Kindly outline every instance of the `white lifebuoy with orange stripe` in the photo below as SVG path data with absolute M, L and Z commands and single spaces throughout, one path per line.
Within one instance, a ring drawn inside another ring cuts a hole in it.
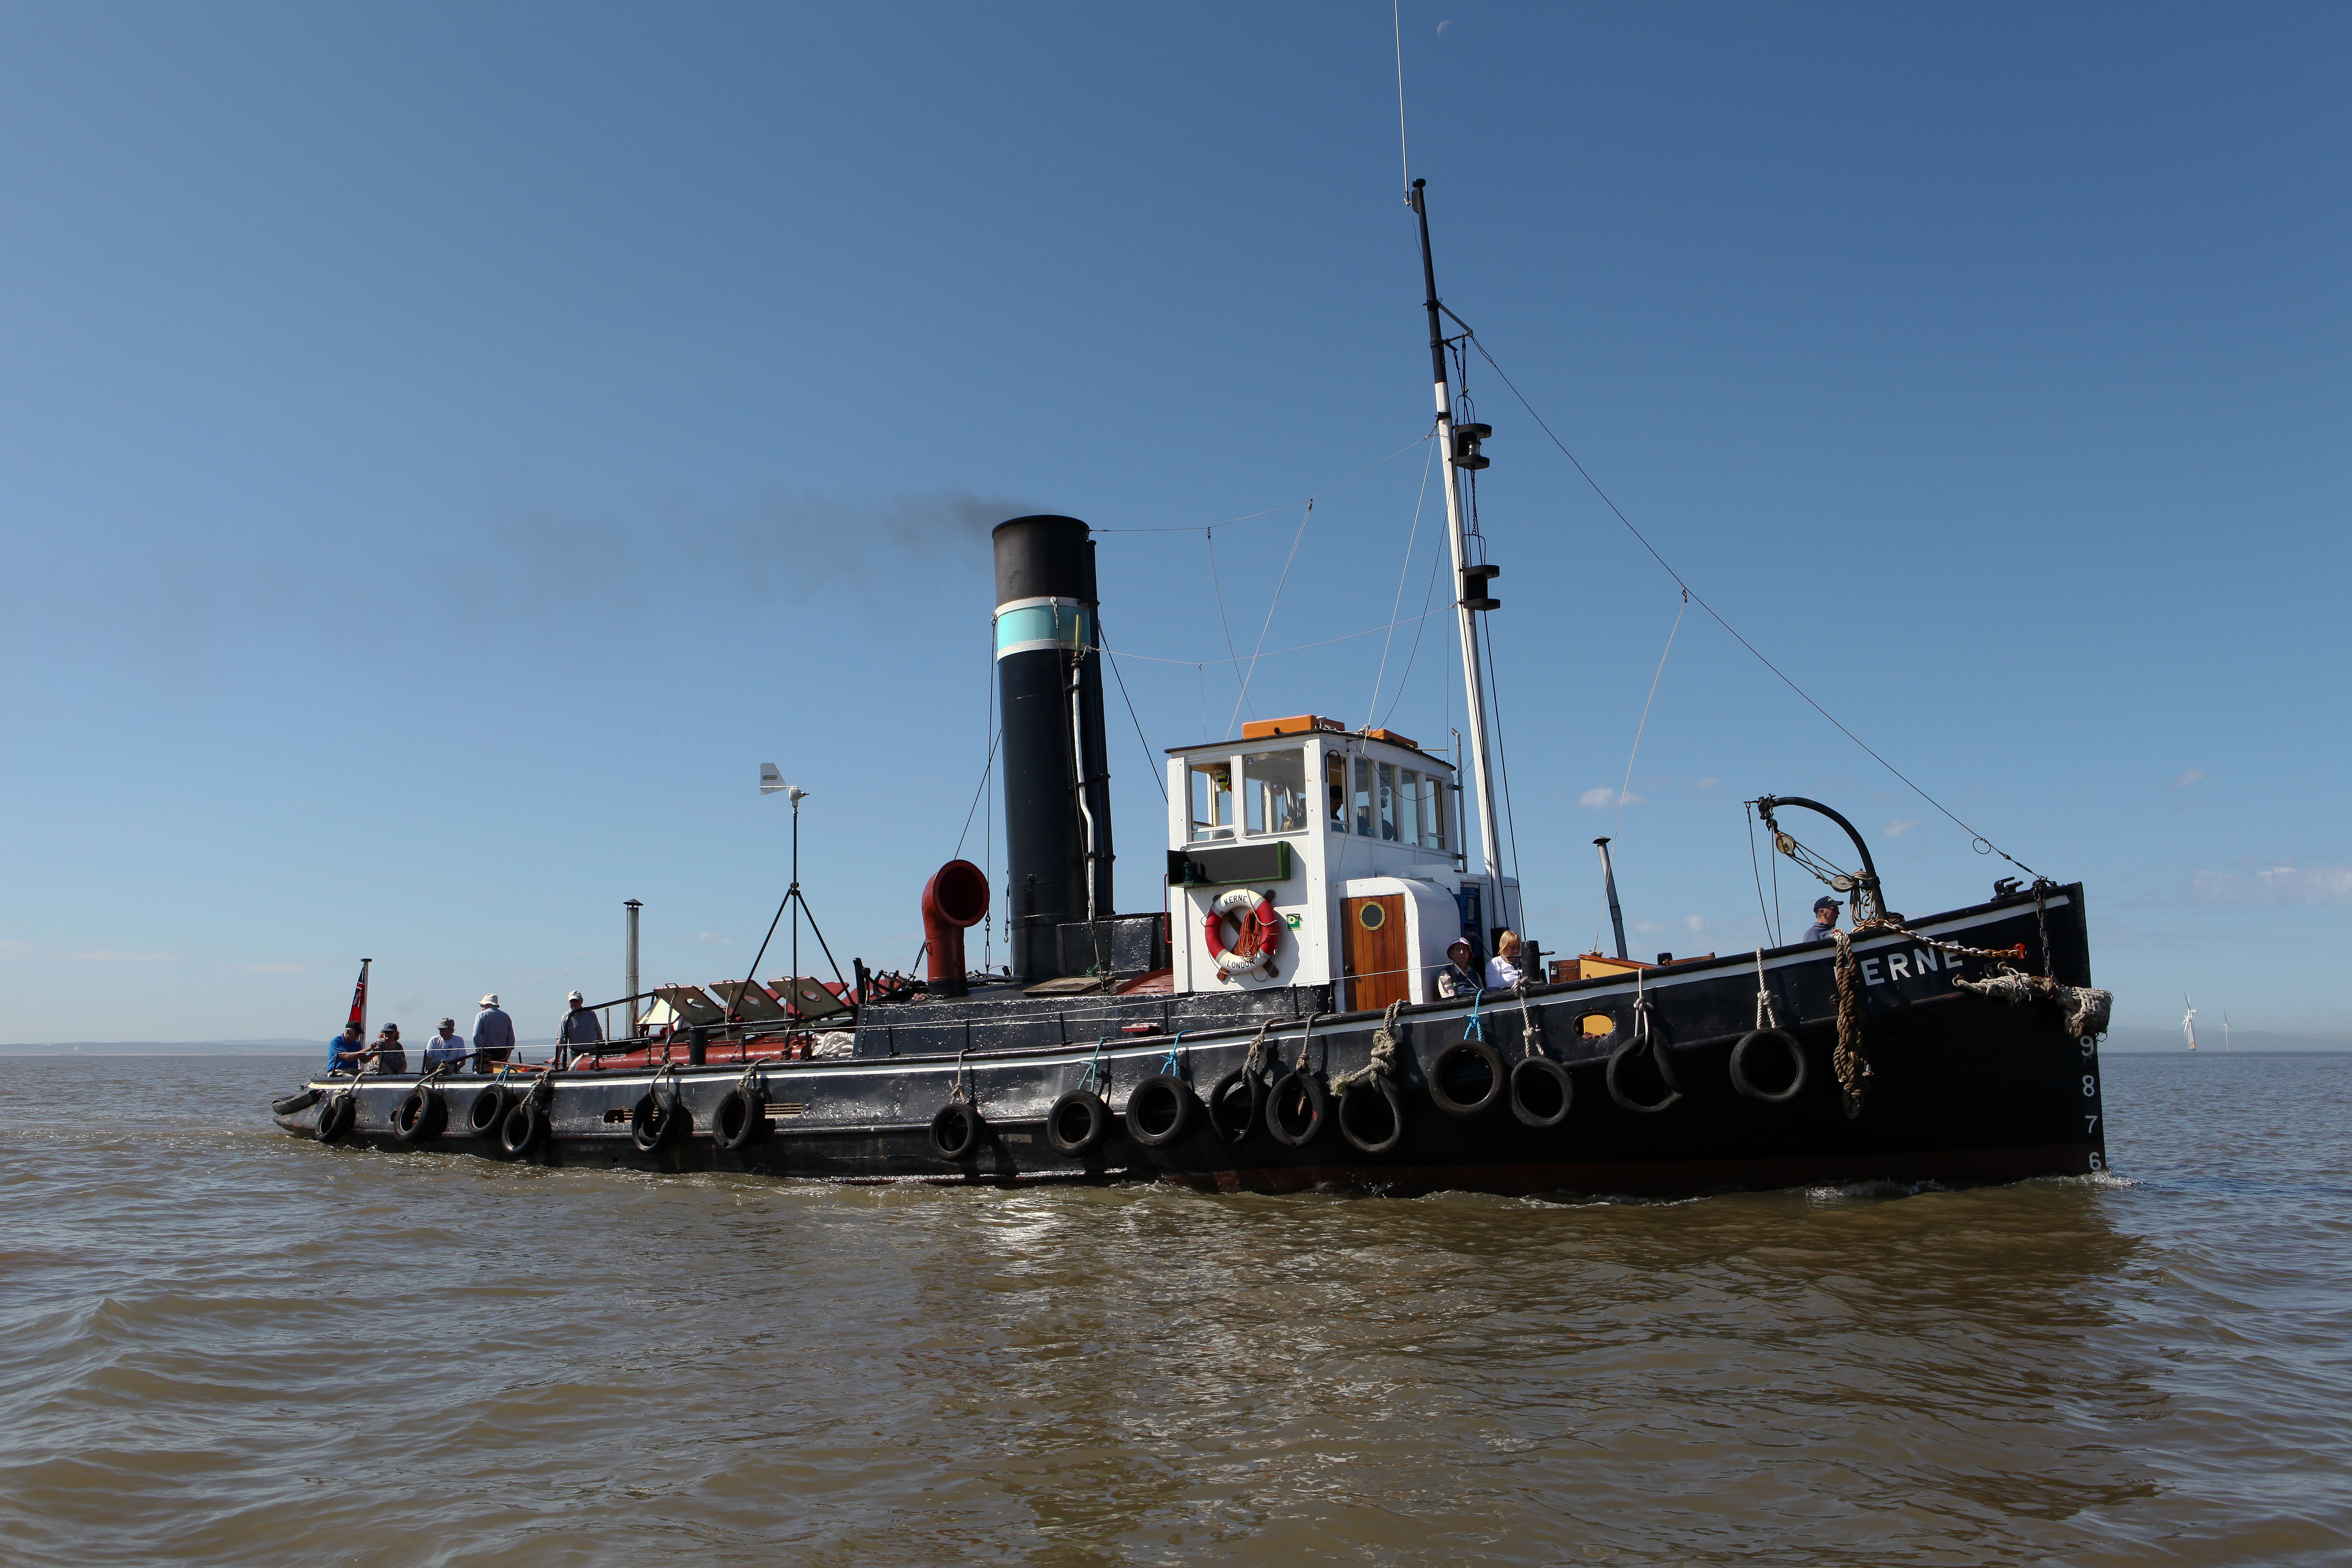
M 1230 890 L 1212 901 L 1203 921 L 1203 934 L 1209 952 L 1223 975 L 1233 978 L 1264 966 L 1269 975 L 1276 973 L 1274 957 L 1285 924 L 1269 897 L 1244 888 Z M 1224 924 L 1231 916 L 1239 928 L 1235 938 L 1228 946 Z

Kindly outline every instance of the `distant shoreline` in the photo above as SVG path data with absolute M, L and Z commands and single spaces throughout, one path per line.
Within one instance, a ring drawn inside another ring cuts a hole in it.
M 323 1057 L 330 1037 L 322 1035 L 318 1041 L 277 1039 L 190 1042 L 70 1042 L 0 1045 L 0 1057 L 29 1056 L 47 1057 L 175 1057 L 180 1056 Z M 558 1043 L 551 1039 L 518 1039 L 518 1048 L 549 1047 Z M 404 1041 L 411 1049 L 422 1049 L 422 1040 Z

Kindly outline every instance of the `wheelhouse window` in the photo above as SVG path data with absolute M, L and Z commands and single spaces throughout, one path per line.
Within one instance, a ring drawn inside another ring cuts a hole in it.
M 1360 836 L 1370 837 L 1375 834 L 1373 764 L 1369 759 L 1358 758 L 1353 761 L 1354 781 L 1352 812 L 1354 819 L 1354 831 Z
M 1346 833 L 1348 826 L 1347 776 L 1347 761 L 1340 752 L 1332 752 L 1324 753 L 1325 777 L 1328 799 L 1327 825 L 1333 832 Z
M 1445 816 L 1443 782 L 1434 775 L 1423 775 L 1411 769 L 1402 772 L 1400 789 L 1405 799 L 1403 814 L 1405 841 L 1417 843 L 1420 847 L 1442 851 L 1446 848 Z
M 1191 841 L 1197 842 L 1230 839 L 1235 837 L 1235 818 L 1231 761 L 1192 763 L 1189 772 L 1191 793 Z
M 1243 760 L 1246 833 L 1253 836 L 1300 832 L 1307 826 L 1308 815 L 1304 752 L 1295 749 L 1246 754 Z
M 1393 842 L 1400 838 L 1397 767 L 1392 763 L 1381 763 L 1377 768 L 1378 781 L 1379 835 L 1383 840 Z

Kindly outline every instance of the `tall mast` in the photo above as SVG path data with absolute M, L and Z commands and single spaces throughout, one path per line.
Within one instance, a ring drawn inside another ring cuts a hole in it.
M 1413 179 L 1410 203 L 1418 218 L 1430 330 L 1434 402 L 1445 472 L 1445 504 L 1457 593 L 1457 615 L 1468 715 L 1472 783 L 1479 822 L 1484 871 L 1491 895 L 1494 924 L 1517 925 L 1517 915 L 1506 897 L 1495 799 L 1491 785 L 1487 719 L 1481 668 L 1476 602 L 1484 598 L 1484 586 L 1493 573 L 1484 573 L 1475 582 L 1467 574 L 1474 563 L 1469 561 L 1444 340 L 1423 194 L 1425 180 Z

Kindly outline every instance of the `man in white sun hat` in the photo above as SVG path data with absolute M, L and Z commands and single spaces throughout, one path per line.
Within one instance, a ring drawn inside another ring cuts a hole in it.
M 575 988 L 568 993 L 569 1010 L 559 1029 L 559 1059 L 565 1065 L 569 1065 L 574 1047 L 601 1043 L 603 1039 L 600 1024 L 596 1015 L 583 1005 L 583 994 Z
M 486 994 L 479 1001 L 480 1009 L 474 1023 L 471 1037 L 476 1055 L 476 1072 L 484 1074 L 496 1072 L 512 1054 L 515 1044 L 515 1033 L 510 1018 L 499 1006 L 497 994 Z

